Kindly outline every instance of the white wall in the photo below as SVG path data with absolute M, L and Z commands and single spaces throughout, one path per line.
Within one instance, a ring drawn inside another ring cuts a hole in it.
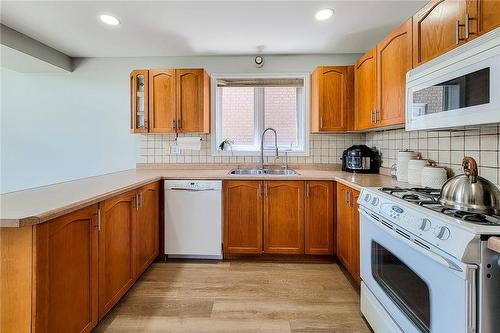
M 0 69 L 1 79 L 1 183 L 0 189 L 2 193 L 128 169 L 135 167 L 139 138 L 129 133 L 129 74 L 132 69 L 182 67 L 204 67 L 209 73 L 290 72 L 310 72 L 318 65 L 345 65 L 353 63 L 360 55 L 338 55 L 266 56 L 264 69 L 255 69 L 252 56 L 173 57 L 121 58 L 95 58 L 75 59 L 75 72 L 52 74 L 30 74 L 15 72 L 4 68 Z

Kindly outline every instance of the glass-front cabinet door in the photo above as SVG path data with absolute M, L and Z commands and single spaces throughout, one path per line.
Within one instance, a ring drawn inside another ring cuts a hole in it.
M 148 133 L 148 70 L 133 70 L 130 76 L 131 92 L 131 131 L 134 133 Z

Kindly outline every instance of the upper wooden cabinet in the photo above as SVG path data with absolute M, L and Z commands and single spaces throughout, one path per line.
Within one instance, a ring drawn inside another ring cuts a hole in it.
M 180 132 L 209 132 L 210 124 L 210 117 L 209 112 L 210 108 L 209 101 L 209 87 L 210 83 L 208 74 L 202 69 L 176 69 L 177 101 L 177 130 Z
M 432 0 L 413 16 L 413 65 L 416 66 L 432 59 L 476 37 L 500 26 L 500 5 L 498 0 Z
M 353 113 L 354 73 L 353 66 L 322 66 L 315 69 L 311 77 L 311 132 L 330 132 L 352 130 L 353 122 Z
M 359 240 L 359 217 L 357 200 L 360 192 L 337 182 L 337 228 L 336 232 L 337 244 L 337 256 L 341 262 L 346 268 L 358 284 L 359 284 L 361 280 L 360 275 L 359 260 L 360 253 L 359 249 L 360 245 Z
M 304 254 L 304 215 L 303 211 L 304 201 L 304 181 L 267 181 L 264 185 L 264 247 L 264 252 L 269 253 L 285 253 Z
M 225 181 L 223 185 L 224 193 L 224 253 L 237 253 L 258 254 L 262 253 L 262 189 L 263 183 L 260 181 Z
M 334 208 L 335 204 L 334 187 L 334 183 L 329 181 L 307 181 L 305 184 L 306 187 L 305 192 L 305 254 L 321 254 L 328 255 L 333 254 L 334 244 Z
M 406 73 L 412 68 L 412 20 L 410 19 L 379 42 L 376 47 L 377 79 L 377 108 L 375 109 L 374 124 L 377 127 L 404 124 L 405 120 Z
M 149 70 L 149 117 L 150 121 L 149 132 L 156 133 L 163 133 L 176 132 L 177 125 L 176 110 L 176 79 L 175 70 Z
M 149 117 L 148 113 L 149 107 L 149 102 L 148 98 L 149 94 L 149 84 L 148 86 L 149 77 L 148 70 L 135 70 L 130 74 L 131 116 L 131 130 L 135 133 L 144 133 L 148 132 L 149 124 L 148 125 Z
M 173 133 L 177 132 L 186 133 L 194 132 L 198 133 L 210 133 L 210 79 L 204 69 L 163 69 L 161 70 L 141 70 L 133 71 L 130 76 L 131 86 L 131 127 L 133 133 Z
M 377 91 L 376 87 L 377 79 L 377 74 L 376 49 L 372 49 L 360 58 L 356 63 L 354 67 L 355 71 L 355 96 L 354 100 L 355 104 L 354 121 L 354 128 L 357 130 L 362 130 L 371 128 L 374 124 L 374 118 L 376 106 L 376 97 Z

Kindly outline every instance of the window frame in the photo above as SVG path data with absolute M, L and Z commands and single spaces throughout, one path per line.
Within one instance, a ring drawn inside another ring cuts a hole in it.
M 263 104 L 256 109 L 263 110 L 260 112 L 254 112 L 255 129 L 254 136 L 257 149 L 226 151 L 221 151 L 217 148 L 222 138 L 220 134 L 222 131 L 222 99 L 218 93 L 217 80 L 222 79 L 233 79 L 237 78 L 246 79 L 283 79 L 298 78 L 303 79 L 304 85 L 302 88 L 296 88 L 303 90 L 302 94 L 297 94 L 297 107 L 299 111 L 297 115 L 297 127 L 298 148 L 291 151 L 283 146 L 278 147 L 280 152 L 288 151 L 288 156 L 309 156 L 309 97 L 309 86 L 310 82 L 308 73 L 247 73 L 241 74 L 232 73 L 228 74 L 211 74 L 211 108 L 212 112 L 211 123 L 211 156 L 260 156 L 260 137 L 264 128 L 260 128 L 263 123 L 264 111 L 263 105 L 264 101 L 263 96 L 263 88 L 254 95 L 256 105 Z M 268 147 L 264 147 L 264 155 L 269 156 L 275 153 Z

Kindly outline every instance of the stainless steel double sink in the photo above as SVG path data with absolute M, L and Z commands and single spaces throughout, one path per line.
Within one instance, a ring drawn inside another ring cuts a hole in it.
M 229 175 L 246 175 L 250 176 L 269 175 L 276 175 L 287 176 L 296 175 L 298 174 L 295 170 L 291 169 L 269 169 L 263 168 L 265 169 L 253 168 L 239 168 L 237 169 L 233 169 L 229 171 Z

